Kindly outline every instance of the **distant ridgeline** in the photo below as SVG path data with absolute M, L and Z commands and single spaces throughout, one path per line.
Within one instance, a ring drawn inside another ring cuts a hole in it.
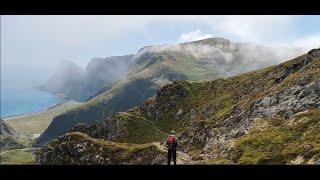
M 46 84 L 40 87 L 42 89 L 57 94 L 63 94 L 66 96 L 79 101 L 87 101 L 83 106 L 55 117 L 49 127 L 40 137 L 37 142 L 37 145 L 42 145 L 55 138 L 65 133 L 71 128 L 79 123 L 84 123 L 90 125 L 96 122 L 104 120 L 114 114 L 118 112 L 127 110 L 141 104 L 150 97 L 154 96 L 160 88 L 175 81 L 184 80 L 212 80 L 223 77 L 228 77 L 273 65 L 274 65 L 303 53 L 300 50 L 292 49 L 266 47 L 251 43 L 233 43 L 228 40 L 221 38 L 210 38 L 208 39 L 173 45 L 150 46 L 140 49 L 137 53 L 133 55 L 109 57 L 104 59 L 96 58 L 92 59 L 84 71 L 71 62 L 66 62 L 54 76 L 48 80 Z

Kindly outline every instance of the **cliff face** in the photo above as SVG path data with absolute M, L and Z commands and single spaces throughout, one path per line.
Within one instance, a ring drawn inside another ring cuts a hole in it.
M 184 80 L 211 80 L 223 77 L 226 77 L 275 64 L 283 58 L 286 58 L 297 52 L 295 50 L 289 49 L 285 56 L 278 53 L 277 49 L 270 48 L 248 43 L 232 43 L 226 39 L 218 38 L 210 38 L 210 39 L 175 45 L 151 46 L 140 49 L 134 56 L 112 57 L 112 60 L 108 59 L 95 59 L 87 66 L 89 77 L 100 77 L 91 81 L 91 87 L 103 88 L 91 96 L 90 100 L 82 106 L 74 110 L 58 116 L 56 116 L 48 128 L 38 140 L 37 144 L 41 145 L 56 137 L 65 133 L 78 123 L 82 123 L 91 124 L 105 119 L 118 112 L 127 110 L 136 106 L 140 105 L 149 98 L 155 95 L 160 88 L 175 81 Z M 114 78 L 119 80 L 110 82 L 108 81 Z M 126 71 L 123 76 L 119 72 Z M 102 82 L 98 79 L 104 79 Z
M 208 81 L 177 81 L 171 84 L 163 86 L 155 95 L 141 105 L 126 111 L 122 112 L 90 126 L 81 124 L 73 128 L 73 132 L 81 132 L 95 139 L 102 139 L 107 142 L 112 141 L 119 143 L 139 144 L 144 145 L 151 142 L 162 141 L 166 134 L 172 129 L 177 130 L 180 143 L 180 150 L 188 154 L 196 164 L 219 164 L 223 163 L 232 164 L 314 164 L 320 162 L 320 134 L 318 130 L 320 125 L 320 49 L 314 49 L 305 54 L 294 59 L 278 65 L 232 77 Z M 77 162 L 84 156 L 70 156 L 60 149 L 58 145 L 50 146 L 54 151 L 55 156 L 70 158 Z M 39 162 L 46 164 L 55 163 L 53 161 L 41 161 L 47 159 L 46 150 L 48 146 L 44 146 L 39 156 Z M 60 144 L 66 142 L 62 140 Z

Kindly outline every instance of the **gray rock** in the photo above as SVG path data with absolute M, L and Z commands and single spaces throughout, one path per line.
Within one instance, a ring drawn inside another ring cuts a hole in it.
M 271 104 L 271 98 L 270 97 L 266 97 L 262 99 L 260 103 L 261 106 L 266 107 L 270 106 Z
M 279 103 L 279 101 L 278 97 L 272 97 L 270 101 L 270 105 L 274 106 L 275 105 Z
M 184 114 L 183 110 L 181 109 L 179 109 L 175 116 L 176 119 L 179 120 L 183 118 Z
M 287 119 L 291 118 L 294 114 L 290 109 L 288 112 L 287 110 L 284 114 L 284 117 Z
M 307 77 L 304 76 L 300 78 L 298 82 L 298 85 L 302 86 L 306 85 L 307 81 Z
M 196 111 L 193 109 L 191 109 L 190 112 L 190 116 L 191 124 L 193 124 L 197 122 L 197 120 Z

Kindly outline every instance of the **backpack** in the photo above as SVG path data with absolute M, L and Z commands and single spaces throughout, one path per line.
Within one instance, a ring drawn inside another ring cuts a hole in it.
M 169 149 L 177 148 L 176 147 L 176 137 L 172 135 L 171 135 L 167 138 L 167 142 Z

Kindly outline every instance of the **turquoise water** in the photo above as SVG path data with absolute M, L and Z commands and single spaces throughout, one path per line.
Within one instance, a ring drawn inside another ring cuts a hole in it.
M 8 89 L 1 89 L 1 118 L 5 117 L 25 114 L 35 112 L 41 111 L 60 102 L 61 98 L 52 94 L 46 92 L 33 89 L 29 88 L 31 89 L 18 90 Z

